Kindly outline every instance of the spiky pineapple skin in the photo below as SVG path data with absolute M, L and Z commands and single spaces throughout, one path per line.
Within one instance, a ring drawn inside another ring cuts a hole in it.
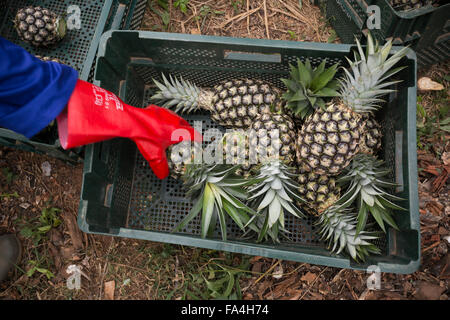
M 245 131 L 241 129 L 234 129 L 232 132 L 228 133 L 223 142 L 223 159 L 224 163 L 229 164 L 235 165 L 239 164 L 240 166 L 236 171 L 236 175 L 244 177 L 248 177 L 255 172 L 256 165 L 250 162 L 250 154 L 248 137 Z
M 51 62 L 56 62 L 62 64 L 64 63 L 60 60 L 60 59 L 52 57 L 44 56 L 44 57 L 37 55 L 35 56 L 42 61 L 46 62 L 53 61 Z
M 295 163 L 296 157 L 296 145 L 295 141 L 296 133 L 294 121 L 289 116 L 284 114 L 264 113 L 259 116 L 252 124 L 249 136 L 249 140 L 250 150 L 254 150 L 257 155 L 260 162 L 272 158 L 280 157 L 286 164 L 291 165 Z
M 359 150 L 361 120 L 358 114 L 342 104 L 330 104 L 325 110 L 319 109 L 306 120 L 301 129 L 298 135 L 297 150 L 297 161 L 303 169 L 309 172 L 313 171 L 318 174 L 327 175 L 337 175 L 349 164 L 352 158 Z
M 281 110 L 280 90 L 269 83 L 261 80 L 245 79 L 234 79 L 232 80 L 224 81 L 214 87 L 213 94 L 211 101 L 211 106 L 208 108 L 211 112 L 211 117 L 214 121 L 223 126 L 229 128 L 249 128 L 257 117 L 261 114 L 271 112 L 271 105 L 275 106 L 273 111 L 277 112 Z
M 14 20 L 15 27 L 20 37 L 23 41 L 28 42 L 37 47 L 44 46 L 44 47 L 54 45 L 64 37 L 66 28 L 65 25 L 65 21 L 50 10 L 37 6 L 35 7 L 29 6 L 18 10 Z M 61 31 L 60 29 L 61 24 Z
M 308 172 L 301 168 L 298 168 L 297 173 L 297 181 L 299 186 L 298 190 L 301 197 L 306 200 L 306 202 L 296 204 L 312 215 L 317 216 L 319 215 L 335 203 L 339 199 L 340 193 L 340 187 L 336 185 L 336 180 L 334 177 L 325 175 L 320 175 L 314 172 Z
M 359 148 L 360 152 L 368 154 L 374 154 L 381 148 L 382 140 L 382 133 L 380 124 L 376 120 L 373 116 L 369 114 L 370 115 L 363 115 L 362 120 L 363 121 L 362 128 L 362 136 L 360 142 Z
M 166 152 L 170 176 L 175 179 L 180 179 L 186 171 L 186 165 L 190 164 L 195 162 L 195 158 L 196 154 L 201 156 L 202 149 L 200 144 L 195 142 L 193 144 L 189 141 L 183 141 L 183 142 L 170 146 L 169 147 Z
M 255 172 L 257 166 L 268 159 L 275 159 L 279 157 L 285 163 L 289 165 L 294 165 L 296 159 L 295 128 L 293 120 L 289 116 L 282 114 L 265 113 L 259 115 L 253 123 L 249 131 L 247 132 L 240 129 L 236 129 L 228 133 L 232 136 L 223 143 L 218 145 L 222 148 L 223 156 L 222 161 L 226 164 L 235 165 L 239 164 L 240 168 L 236 170 L 236 174 L 243 177 L 247 177 Z M 201 146 L 196 143 L 192 144 L 183 142 L 182 143 L 169 147 L 167 151 L 168 162 L 170 173 L 173 178 L 178 179 L 182 176 L 185 170 L 185 164 L 190 163 L 194 160 L 194 152 L 201 152 Z M 242 142 L 237 142 L 237 137 L 241 137 Z

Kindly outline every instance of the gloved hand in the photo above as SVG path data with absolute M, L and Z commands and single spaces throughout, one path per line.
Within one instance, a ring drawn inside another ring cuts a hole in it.
M 156 176 L 161 179 L 167 177 L 169 173 L 165 150 L 171 145 L 186 140 L 201 142 L 202 136 L 183 119 L 170 110 L 153 105 L 149 105 L 145 109 L 136 108 L 126 104 L 114 94 L 97 86 L 79 79 L 65 109 L 57 118 L 59 135 L 62 147 L 66 149 L 117 137 L 125 137 L 133 140 L 144 157 L 149 163 Z

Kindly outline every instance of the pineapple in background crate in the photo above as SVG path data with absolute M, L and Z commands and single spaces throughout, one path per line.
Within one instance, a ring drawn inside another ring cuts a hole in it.
M 45 47 L 53 45 L 63 39 L 66 33 L 67 29 L 66 21 L 61 17 L 49 10 L 38 6 L 34 7 L 30 6 L 18 10 L 14 20 L 15 29 L 22 40 L 31 44 L 37 47 Z

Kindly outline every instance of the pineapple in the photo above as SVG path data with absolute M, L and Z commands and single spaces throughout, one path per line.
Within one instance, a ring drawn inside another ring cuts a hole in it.
M 287 165 L 294 165 L 296 159 L 294 123 L 290 117 L 282 114 L 265 113 L 258 116 L 252 124 L 249 132 L 245 132 L 241 129 L 235 129 L 225 134 L 218 148 L 223 154 L 223 164 L 239 165 L 235 173 L 240 176 L 248 178 L 252 173 L 256 173 L 257 164 L 263 162 L 268 158 L 280 157 Z M 189 143 L 180 143 L 175 146 L 168 148 L 169 155 L 168 158 L 169 168 L 171 172 L 171 176 L 179 179 L 183 172 L 185 163 L 194 159 L 194 155 L 192 151 Z
M 219 164 L 197 164 L 188 160 L 182 171 L 182 178 L 184 186 L 187 191 L 186 195 L 192 199 L 194 203 L 193 207 L 186 217 L 176 226 L 173 232 L 181 231 L 188 223 L 201 213 L 201 238 L 212 237 L 218 219 L 220 227 L 222 239 L 227 241 L 226 220 L 227 214 L 244 232 L 247 226 L 255 231 L 259 231 L 253 223 L 257 213 L 242 202 L 248 195 L 244 187 L 249 183 L 245 179 L 239 178 L 234 174 L 238 166 Z M 249 215 L 253 215 L 252 219 Z
M 175 179 L 179 179 L 183 176 L 186 171 L 187 165 L 200 162 L 195 159 L 200 159 L 203 151 L 200 143 L 192 143 L 189 141 L 183 141 L 177 144 L 169 146 L 166 151 L 168 162 L 169 171 L 171 176 Z
M 223 138 L 222 143 L 218 148 L 222 148 L 223 154 L 223 161 L 227 164 L 240 165 L 236 172 L 237 175 L 242 177 L 247 178 L 252 174 L 255 173 L 256 161 L 252 158 L 253 162 L 251 161 L 250 156 L 250 150 L 249 145 L 248 134 L 244 130 L 240 129 L 236 129 L 226 133 Z
M 50 10 L 37 6 L 35 7 L 29 6 L 18 10 L 14 20 L 15 29 L 16 29 L 21 39 L 37 47 L 43 46 L 45 47 L 53 45 L 65 37 L 67 26 L 65 20 Z
M 62 64 L 63 64 L 63 62 L 57 58 L 45 56 L 44 57 L 37 55 L 35 56 L 42 61 L 46 62 L 50 61 L 55 62 Z
M 395 200 L 403 200 L 395 196 L 388 192 L 388 188 L 396 187 L 395 183 L 388 182 L 384 177 L 392 171 L 385 168 L 382 160 L 377 160 L 374 156 L 363 154 L 359 154 L 353 159 L 351 164 L 337 180 L 341 186 L 346 187 L 346 191 L 336 203 L 339 208 L 345 208 L 357 203 L 358 210 L 356 234 L 359 234 L 365 227 L 369 212 L 384 232 L 386 232 L 385 223 L 396 229 L 399 229 L 392 217 L 393 213 L 392 209 L 400 210 L 404 209 L 390 201 Z
M 282 114 L 265 113 L 256 118 L 251 127 L 249 139 L 250 150 L 255 152 L 260 162 L 271 158 L 279 157 L 286 163 L 292 166 L 296 159 L 295 130 L 294 122 L 289 116 Z
M 387 59 L 393 42 L 389 41 L 382 47 L 378 47 L 378 43 L 374 44 L 369 32 L 368 37 L 368 43 L 365 54 L 358 40 L 356 40 L 359 54 L 355 52 L 355 61 L 350 62 L 351 72 L 344 68 L 346 75 L 341 81 L 340 97 L 328 105 L 325 110 L 320 108 L 307 118 L 300 130 L 298 137 L 297 158 L 303 169 L 326 175 L 336 175 L 349 165 L 353 157 L 360 151 L 367 152 L 364 147 L 365 141 L 371 142 L 366 145 L 369 149 L 370 145 L 379 146 L 378 137 L 366 137 L 374 132 L 369 126 L 369 122 L 376 122 L 372 113 L 380 108 L 381 96 L 394 91 L 385 88 L 399 81 L 384 82 L 387 78 L 400 71 L 402 67 L 390 70 L 406 53 L 407 48 L 403 48 Z M 367 153 L 375 153 L 373 149 Z M 375 124 L 373 128 L 380 128 Z
M 360 153 L 375 154 L 381 147 L 382 138 L 381 127 L 379 123 L 370 115 L 364 115 L 362 119 L 363 125 L 364 123 L 364 128 L 362 129 L 364 133 L 360 139 L 359 150 Z
M 292 112 L 296 124 L 300 125 L 306 117 L 313 113 L 318 108 L 325 108 L 325 102 L 324 98 L 338 96 L 338 81 L 333 79 L 337 70 L 338 63 L 325 70 L 326 58 L 321 62 L 319 66 L 313 69 L 309 60 L 307 58 L 304 65 L 299 58 L 297 61 L 297 68 L 290 64 L 290 79 L 281 79 L 287 88 L 287 91 L 282 95 L 282 99 L 286 101 L 286 109 Z
M 241 176 L 247 177 L 256 172 L 256 165 L 264 162 L 268 159 L 281 158 L 287 165 L 293 165 L 296 159 L 294 122 L 289 116 L 281 114 L 263 113 L 257 117 L 251 126 L 247 135 L 242 131 L 234 130 L 225 135 L 226 137 L 231 135 L 231 139 L 225 141 L 224 148 L 225 162 L 229 164 L 242 164 L 236 173 Z
M 344 209 L 333 206 L 328 209 L 322 214 L 320 216 L 316 224 L 319 226 L 319 233 L 322 239 L 328 242 L 330 250 L 336 254 L 341 253 L 344 249 L 355 261 L 364 261 L 366 257 L 372 254 L 379 254 L 380 250 L 373 244 L 368 241 L 377 239 L 376 234 L 363 231 L 358 233 L 356 230 L 357 221 L 355 212 L 349 208 Z
M 150 99 L 156 103 L 162 104 L 163 107 L 174 108 L 176 113 L 190 113 L 203 109 L 209 111 L 212 119 L 220 125 L 230 128 L 249 128 L 256 117 L 263 113 L 270 113 L 272 103 L 276 112 L 281 110 L 280 90 L 269 83 L 260 80 L 242 79 L 236 79 L 224 81 L 217 85 L 211 90 L 203 89 L 198 87 L 186 80 L 174 78 L 169 76 L 170 81 L 162 74 L 164 84 L 154 80 L 154 82 L 160 90 Z
M 248 198 L 250 206 L 258 212 L 255 222 L 255 224 L 258 229 L 258 242 L 265 240 L 269 237 L 275 242 L 279 242 L 279 232 L 286 233 L 285 224 L 285 213 L 289 213 L 299 218 L 305 217 L 303 212 L 295 206 L 295 202 L 305 202 L 297 193 L 298 186 L 295 181 L 295 172 L 283 162 L 279 157 L 275 159 L 270 159 L 261 165 L 258 174 L 250 179 L 251 186 L 248 192 L 252 195 Z
M 299 185 L 299 195 L 308 202 L 304 203 L 298 203 L 299 206 L 312 215 L 318 216 L 339 199 L 340 193 L 340 187 L 336 184 L 336 180 L 333 176 L 320 175 L 313 172 L 308 172 L 300 168 L 299 167 L 297 181 Z

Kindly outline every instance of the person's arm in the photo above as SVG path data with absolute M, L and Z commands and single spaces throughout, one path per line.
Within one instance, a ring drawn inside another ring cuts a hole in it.
M 169 173 L 165 151 L 168 146 L 186 140 L 194 140 L 200 142 L 203 138 L 187 122 L 172 111 L 152 105 L 140 109 L 126 104 L 114 94 L 99 87 L 77 78 L 77 72 L 70 67 L 53 62 L 43 62 L 19 47 L 0 37 L 0 125 L 30 137 L 37 133 L 57 117 L 59 137 L 62 147 L 66 149 L 117 137 L 131 138 L 150 165 L 155 174 L 161 179 L 165 178 Z
M 0 126 L 22 134 L 29 138 L 35 135 L 48 125 L 63 110 L 75 87 L 78 77 L 78 72 L 69 66 L 53 62 L 44 62 L 32 55 L 22 48 L 0 37 Z

